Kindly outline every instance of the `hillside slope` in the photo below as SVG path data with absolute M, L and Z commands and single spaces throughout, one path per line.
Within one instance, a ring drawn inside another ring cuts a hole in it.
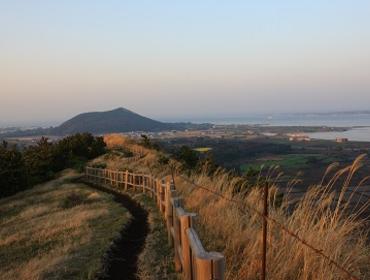
M 169 166 L 163 163 L 163 157 L 170 156 L 158 151 L 145 149 L 145 155 L 139 159 L 128 161 L 118 153 L 111 153 L 109 157 L 103 156 L 94 160 L 94 164 L 113 170 L 132 170 L 141 174 L 151 174 L 157 177 L 163 177 L 171 173 L 175 168 L 174 179 L 178 196 L 182 198 L 184 208 L 190 212 L 199 213 L 194 222 L 194 226 L 206 250 L 222 252 L 226 258 L 226 280 L 243 279 L 252 280 L 259 276 L 261 265 L 261 218 L 259 214 L 263 206 L 262 187 L 266 181 L 270 183 L 269 190 L 270 203 L 269 214 L 277 223 L 269 222 L 268 230 L 267 273 L 270 280 L 290 279 L 305 280 L 309 279 L 322 280 L 346 280 L 349 276 L 327 261 L 324 257 L 308 247 L 281 228 L 280 223 L 291 232 L 297 233 L 299 237 L 360 279 L 370 279 L 368 238 L 369 232 L 366 220 L 357 218 L 369 207 L 369 203 L 362 204 L 362 211 L 357 209 L 349 210 L 351 200 L 357 204 L 356 195 L 346 199 L 344 193 L 347 188 L 342 182 L 353 177 L 354 173 L 362 166 L 363 157 L 358 158 L 352 165 L 341 168 L 332 164 L 327 174 L 327 184 L 320 183 L 313 185 L 299 201 L 293 201 L 289 192 L 283 196 L 279 195 L 279 169 L 275 169 L 268 177 L 259 179 L 240 177 L 221 169 L 214 173 L 206 165 L 198 171 L 194 170 L 190 172 L 172 158 Z M 111 137 L 107 135 L 105 139 L 112 148 L 113 139 L 118 146 L 118 136 Z M 128 139 L 121 141 L 125 149 L 132 148 Z M 230 203 L 231 199 L 240 203 Z M 339 202 L 338 196 L 343 197 Z M 295 183 L 291 182 L 292 189 Z
M 85 185 L 71 181 L 77 175 L 69 171 L 59 178 L 10 197 L 0 200 L 0 280 L 25 279 L 94 279 L 103 269 L 103 256 L 111 246 L 112 242 L 119 236 L 121 230 L 131 219 L 130 213 L 115 201 L 111 195 L 91 189 Z

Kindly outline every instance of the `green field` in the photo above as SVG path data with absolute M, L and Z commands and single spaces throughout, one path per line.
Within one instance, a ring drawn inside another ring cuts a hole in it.
M 253 161 L 253 163 L 249 163 L 241 165 L 241 170 L 244 172 L 251 168 L 256 169 L 260 169 L 261 167 L 268 168 L 272 166 L 278 166 L 285 170 L 289 170 L 291 169 L 296 170 L 306 168 L 312 164 L 319 163 L 329 163 L 331 160 L 322 155 L 318 154 L 288 154 L 286 155 L 279 156 L 268 158 L 259 158 Z
M 198 147 L 200 148 L 196 148 L 193 150 L 201 153 L 205 153 L 208 152 L 212 150 L 212 148 L 208 147 Z

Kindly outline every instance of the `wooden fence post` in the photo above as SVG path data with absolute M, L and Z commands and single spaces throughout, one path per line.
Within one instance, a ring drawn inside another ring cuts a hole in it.
M 122 189 L 126 189 L 126 171 L 125 171 L 123 172 L 122 173 Z
M 162 201 L 163 203 L 163 180 L 160 180 L 159 183 L 159 191 L 160 195 L 159 197 L 160 203 L 159 205 L 161 214 L 163 214 L 164 210 L 163 212 L 164 209 Z
M 161 202 L 160 207 L 161 205 L 161 211 L 162 213 L 165 217 L 166 219 L 165 213 L 166 215 L 166 184 L 164 179 L 162 180 L 161 181 L 160 187 L 161 193 Z
M 173 213 L 171 201 L 171 186 L 170 182 L 167 182 L 165 186 L 165 215 L 167 228 L 168 238 L 169 245 L 173 246 L 172 233 L 171 235 L 172 221 L 172 213 Z
M 225 258 L 222 254 L 214 252 L 212 252 L 213 256 L 214 256 L 212 261 L 213 275 L 213 279 L 216 280 L 223 280 L 225 279 L 226 263 Z
M 143 192 L 145 195 L 146 191 L 146 176 L 142 175 L 142 186 Z
M 222 280 L 224 279 L 225 265 L 225 261 L 223 255 L 219 253 L 208 253 L 199 257 L 200 256 L 194 256 L 194 262 L 193 262 L 196 267 L 193 272 L 194 274 L 194 279 L 203 279 Z
M 161 189 L 160 184 L 161 186 L 161 182 L 158 178 L 155 182 L 156 182 L 156 193 L 157 205 L 160 211 L 160 206 L 161 208 L 160 203 Z
M 215 252 L 206 252 L 196 232 L 192 227 L 187 230 L 187 235 L 189 240 L 191 251 L 191 257 L 192 271 L 193 279 L 207 279 L 222 280 L 224 279 L 225 265 L 225 259 L 223 255 L 219 253 Z
M 172 200 L 171 198 L 172 206 L 172 223 L 173 231 L 174 237 L 173 235 L 174 244 L 173 244 L 175 256 L 175 262 L 174 260 L 175 266 L 175 271 L 180 273 L 182 269 L 182 265 L 181 260 L 182 256 L 180 256 L 181 244 L 180 222 L 177 213 L 178 212 L 177 208 L 181 207 L 182 202 L 181 198 L 176 197 L 175 199 L 174 194 Z
M 129 174 L 128 170 L 125 171 L 124 182 L 125 182 L 124 185 L 125 191 L 129 190 L 128 189 L 128 180 Z
M 152 180 L 153 193 L 154 197 L 153 197 L 156 202 L 157 196 L 157 191 L 156 182 L 156 178 L 153 177 Z
M 191 228 L 192 226 L 192 220 L 195 215 L 196 214 L 194 214 L 187 213 L 180 216 L 180 225 L 181 243 L 181 247 L 183 263 L 183 267 L 184 279 L 187 280 L 192 280 L 192 267 L 191 250 L 189 241 L 187 233 L 187 229 Z
M 153 179 L 151 175 L 150 174 L 148 185 L 149 185 L 150 193 L 150 197 L 153 198 Z
M 157 190 L 157 194 L 158 204 L 159 212 L 161 209 L 161 180 L 158 179 L 156 182 Z

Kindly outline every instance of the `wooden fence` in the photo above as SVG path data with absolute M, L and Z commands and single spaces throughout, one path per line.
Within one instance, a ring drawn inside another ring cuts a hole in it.
M 175 254 L 174 259 L 176 271 L 182 272 L 186 280 L 224 280 L 225 276 L 225 258 L 221 253 L 213 252 L 207 252 L 204 248 L 196 232 L 193 227 L 193 218 L 197 215 L 194 213 L 188 213 L 182 207 L 182 202 L 181 198 L 177 196 L 174 182 L 156 178 L 149 175 L 131 173 L 127 171 L 117 171 L 106 169 L 87 167 L 85 174 L 87 180 L 92 183 L 100 185 L 108 185 L 129 191 L 130 190 L 144 192 L 154 199 L 166 222 L 169 243 L 174 249 Z

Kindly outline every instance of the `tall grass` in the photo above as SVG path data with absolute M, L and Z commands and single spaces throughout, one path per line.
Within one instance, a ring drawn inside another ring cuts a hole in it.
M 278 194 L 278 187 L 271 176 L 268 180 L 273 183 L 269 190 L 270 210 L 270 217 L 285 225 L 290 230 L 318 249 L 352 273 L 364 279 L 370 278 L 370 251 L 367 243 L 368 231 L 365 227 L 366 221 L 362 215 L 369 206 L 369 201 L 356 208 L 350 203 L 359 198 L 352 192 L 347 193 L 352 177 L 361 166 L 363 157 L 359 157 L 352 165 L 339 170 L 332 174 L 333 166 L 328 169 L 326 176 L 331 176 L 331 180 L 323 180 L 320 184 L 312 186 L 297 202 L 293 203 L 288 193 L 281 202 Z M 185 199 L 185 207 L 199 214 L 196 224 L 200 233 L 201 239 L 208 248 L 219 250 L 225 254 L 227 262 L 227 279 L 257 279 L 260 272 L 261 246 L 261 216 L 254 211 L 240 211 L 240 206 L 227 201 L 193 185 L 178 176 L 176 186 Z M 268 233 L 268 248 L 267 263 L 268 279 L 308 279 L 323 280 L 348 279 L 346 275 L 321 256 L 285 232 L 278 226 L 270 222 Z M 239 201 L 243 205 L 252 207 L 262 212 L 262 190 L 257 186 L 245 192 L 235 193 L 235 189 L 240 188 L 241 178 L 234 177 L 224 171 L 220 170 L 210 178 L 205 172 L 190 177 L 197 184 L 201 185 L 223 194 L 228 198 Z
M 260 185 L 266 181 L 270 183 L 269 192 L 270 216 L 326 255 L 352 273 L 362 279 L 370 279 L 370 254 L 368 220 L 369 201 L 359 203 L 358 196 L 354 194 L 361 187 L 361 183 L 355 188 L 350 188 L 352 179 L 357 170 L 362 167 L 363 155 L 351 165 L 341 169 L 335 164 L 329 166 L 323 178 L 309 188 L 307 192 L 298 199 L 289 191 L 281 199 L 277 182 L 280 175 L 278 168 L 271 168 L 266 176 L 259 176 L 252 187 L 245 188 L 249 183 L 244 179 L 233 175 L 224 170 L 220 169 L 210 177 L 206 167 L 200 172 L 191 174 L 187 179 L 221 194 L 226 197 L 240 202 L 238 205 L 227 201 L 203 189 L 196 187 L 183 178 L 187 176 L 182 170 L 179 163 L 171 162 L 178 171 L 175 180 L 177 190 L 184 199 L 184 205 L 187 210 L 198 213 L 195 226 L 206 249 L 220 251 L 225 255 L 227 264 L 226 279 L 259 279 L 262 239 L 261 235 L 262 221 L 260 215 L 253 211 L 242 211 L 240 205 L 245 205 L 245 210 L 250 206 L 262 212 L 262 193 Z M 267 267 L 268 279 L 333 280 L 349 278 L 327 260 L 282 230 L 279 226 L 269 223 L 268 232 L 268 244 Z M 136 172 L 150 173 L 160 177 L 170 174 L 169 168 L 158 164 L 158 152 L 152 151 L 139 161 L 128 164 L 112 159 L 108 165 L 112 168 L 130 169 Z M 288 186 L 293 191 L 297 180 L 292 180 Z

